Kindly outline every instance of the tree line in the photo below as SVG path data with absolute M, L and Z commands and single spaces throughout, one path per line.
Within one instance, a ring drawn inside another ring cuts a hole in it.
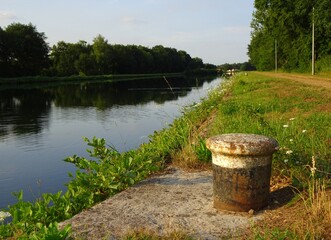
M 202 59 L 196 57 L 192 58 L 187 52 L 159 45 L 150 48 L 142 46 L 132 45 L 110 44 L 103 36 L 99 35 L 95 37 L 92 44 L 82 41 L 75 43 L 69 43 L 61 41 L 50 47 L 46 41 L 46 34 L 38 32 L 35 26 L 31 24 L 12 23 L 3 29 L 0 26 L 0 77 L 44 76 L 100 75 L 113 74 L 161 73 L 188 72 L 203 68 L 210 69 L 216 69 L 215 65 L 203 63 Z
M 254 3 L 255 10 L 251 24 L 252 29 L 251 40 L 248 49 L 248 53 L 251 63 L 259 70 L 274 70 L 276 58 L 278 66 L 286 71 L 307 71 L 311 68 L 312 52 L 312 36 L 313 22 L 315 27 L 314 36 L 315 34 L 315 51 L 314 58 L 316 59 L 319 70 L 331 70 L 331 0 L 255 0 Z

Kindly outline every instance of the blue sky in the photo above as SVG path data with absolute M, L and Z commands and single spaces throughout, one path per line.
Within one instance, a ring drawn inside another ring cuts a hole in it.
M 179 50 L 184 50 L 193 57 L 201 57 L 205 63 L 220 64 L 224 63 L 243 62 L 248 60 L 247 53 L 247 46 L 250 40 L 250 24 L 252 16 L 254 0 L 0 0 L 0 26 L 4 28 L 14 22 L 26 24 L 31 23 L 36 26 L 38 31 L 46 34 L 48 42 L 51 46 L 59 41 L 74 43 L 83 40 L 92 43 L 94 38 L 99 34 L 103 36 L 112 44 L 132 44 L 152 47 L 159 44 Z

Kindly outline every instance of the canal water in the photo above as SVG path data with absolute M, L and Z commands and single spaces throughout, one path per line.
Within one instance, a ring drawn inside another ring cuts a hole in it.
M 75 173 L 75 165 L 62 161 L 67 157 L 75 154 L 79 156 L 88 156 L 86 151 L 88 147 L 82 137 L 91 137 L 105 138 L 108 145 L 111 145 L 121 152 L 137 148 L 142 143 L 148 141 L 148 136 L 157 130 L 164 128 L 183 112 L 183 107 L 199 102 L 201 98 L 205 97 L 209 90 L 219 85 L 222 79 L 214 77 L 210 78 L 193 77 L 195 78 L 163 78 L 115 83 L 106 82 L 96 83 L 65 84 L 37 86 L 28 85 L 17 87 L 0 85 L 0 210 L 16 202 L 13 192 L 24 191 L 24 201 L 33 201 L 45 192 L 54 193 L 61 190 L 65 191 L 65 184 L 69 181 L 68 172 Z

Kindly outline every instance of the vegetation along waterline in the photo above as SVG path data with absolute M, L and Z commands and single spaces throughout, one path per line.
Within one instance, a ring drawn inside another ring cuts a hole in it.
M 61 238 L 70 234 L 70 226 L 60 231 L 57 227 L 57 223 L 79 212 L 141 180 L 153 172 L 161 169 L 169 162 L 182 167 L 199 169 L 210 167 L 210 154 L 205 147 L 204 141 L 207 137 L 223 133 L 238 132 L 262 134 L 277 139 L 281 148 L 274 156 L 273 165 L 272 190 L 289 185 L 297 194 L 287 206 L 290 212 L 300 209 L 292 224 L 282 225 L 272 217 L 261 226 L 253 226 L 249 236 L 253 238 L 267 239 L 273 236 L 293 238 L 306 237 L 310 239 L 326 236 L 331 221 L 330 200 L 327 189 L 330 185 L 330 115 L 330 90 L 281 79 L 249 73 L 247 77 L 243 74 L 225 82 L 223 86 L 210 93 L 201 103 L 186 107 L 182 117 L 176 120 L 169 127 L 150 136 L 150 142 L 142 145 L 139 149 L 119 154 L 115 149 L 110 148 L 103 139 L 85 139 L 90 148 L 91 159 L 75 156 L 69 157 L 66 161 L 73 163 L 80 169 L 68 184 L 67 193 L 45 194 L 34 203 L 25 202 L 22 192 L 16 194 L 19 202 L 1 211 L 11 213 L 11 222 L 0 225 L 0 236 L 4 238 L 33 237 L 42 239 L 46 236 Z M 302 210 L 298 206 L 303 206 Z

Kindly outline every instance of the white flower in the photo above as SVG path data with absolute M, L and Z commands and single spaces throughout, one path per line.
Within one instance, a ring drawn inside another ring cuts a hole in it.
M 287 163 L 288 161 L 288 159 L 286 159 L 285 158 L 284 163 Z
M 293 142 L 293 139 L 289 139 L 290 142 Z
M 285 152 L 287 153 L 285 154 L 289 155 L 293 153 L 293 151 L 291 150 L 289 150 Z
M 4 212 L 0 211 L 0 222 L 4 221 L 4 219 L 11 216 L 12 215 L 8 212 Z
M 314 177 L 316 170 L 317 170 L 316 165 L 316 161 L 314 156 L 312 156 L 312 166 L 310 168 L 312 177 Z
M 292 121 L 296 119 L 295 118 L 291 118 L 288 120 Z
M 308 131 L 305 129 L 301 131 L 303 132 L 301 133 L 304 133 Z
M 283 125 L 284 128 L 288 128 L 290 126 L 288 125 Z

